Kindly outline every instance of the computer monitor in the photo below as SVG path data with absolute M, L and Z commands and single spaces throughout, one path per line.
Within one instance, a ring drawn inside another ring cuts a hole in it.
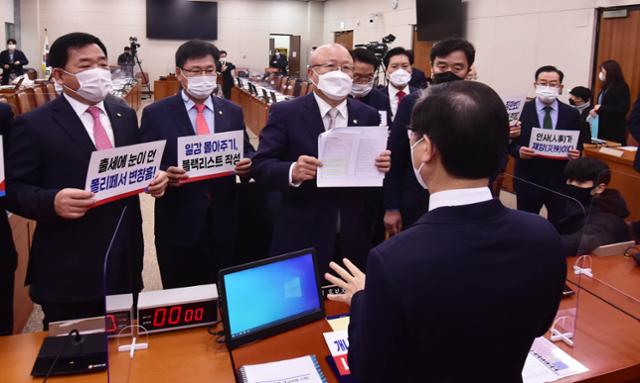
M 314 249 L 306 249 L 295 252 L 225 269 L 219 272 L 219 293 L 227 345 L 231 349 L 243 344 L 282 332 L 292 328 L 324 317 L 324 306 L 321 296 Z

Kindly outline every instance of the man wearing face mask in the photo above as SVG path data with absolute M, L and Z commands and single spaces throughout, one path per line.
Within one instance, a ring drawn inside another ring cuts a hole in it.
M 383 89 L 383 93 L 388 97 L 389 109 L 391 112 L 390 120 L 393 121 L 397 112 L 399 104 L 404 97 L 419 90 L 409 85 L 413 68 L 411 65 L 411 53 L 401 47 L 397 47 L 388 51 L 383 60 L 385 71 L 389 84 Z
M 370 241 L 366 218 L 366 202 L 370 193 L 376 190 L 371 188 L 317 188 L 315 179 L 318 167 L 323 166 L 318 159 L 318 136 L 325 131 L 347 126 L 377 126 L 381 120 L 377 110 L 348 97 L 351 91 L 354 66 L 349 50 L 338 44 L 329 44 L 318 47 L 310 56 L 308 74 L 316 89 L 308 95 L 272 105 L 267 125 L 261 132 L 258 150 L 254 158 L 253 178 L 269 187 L 282 191 L 282 203 L 275 223 L 270 252 L 274 255 L 309 247 L 316 247 L 320 271 L 327 271 L 329 262 L 339 254 L 348 255 L 363 266 L 370 247 Z M 375 164 L 379 171 L 386 173 L 389 169 L 391 154 L 387 150 L 377 157 Z
M 105 45 L 96 37 L 85 33 L 72 33 L 60 37 L 51 45 L 48 64 L 53 68 L 53 79 L 63 87 L 63 95 L 33 111 L 19 116 L 15 119 L 10 133 L 7 157 L 7 208 L 12 212 L 37 221 L 29 262 L 26 284 L 30 285 L 31 298 L 43 307 L 45 330 L 49 322 L 104 315 L 104 293 L 116 294 L 140 291 L 143 254 L 142 222 L 138 195 L 96 206 L 92 193 L 84 190 L 86 174 L 92 151 L 140 143 L 136 111 L 105 100 L 112 86 Z M 155 197 L 162 197 L 168 181 L 165 172 L 159 172 L 148 188 L 147 193 Z M 104 260 L 109 247 L 108 273 L 104 276 Z M 125 208 L 120 226 L 112 246 L 110 242 Z
M 277 50 L 276 50 L 274 54 L 270 59 L 270 67 L 275 68 L 276 68 L 280 71 L 278 73 L 285 76 L 287 75 L 287 70 L 288 62 L 285 56 L 281 54 L 281 52 Z
M 518 209 L 536 214 L 540 212 L 543 205 L 548 209 L 548 219 L 555 224 L 562 216 L 564 211 L 564 198 L 557 194 L 563 192 L 565 183 L 564 170 L 567 160 L 537 158 L 533 149 L 528 146 L 530 142 L 532 128 L 537 127 L 550 130 L 573 130 L 580 131 L 581 127 L 579 114 L 575 109 L 561 102 L 557 99 L 562 90 L 563 72 L 553 66 L 548 65 L 539 68 L 536 72 L 534 86 L 536 93 L 536 98 L 532 101 L 527 102 L 524 107 L 520 118 L 522 133 L 520 137 L 512 142 L 510 146 L 510 154 L 516 159 L 514 186 L 516 193 Z M 579 139 L 578 149 L 568 152 L 568 160 L 579 158 L 582 150 L 582 143 Z
M 177 95 L 163 99 L 145 108 L 141 119 L 141 136 L 143 141 L 167 140 L 161 167 L 166 170 L 170 180 L 170 185 L 164 198 L 157 200 L 155 206 L 155 242 L 162 281 L 164 289 L 215 283 L 219 269 L 231 266 L 232 257 L 235 247 L 236 225 L 237 185 L 233 176 L 182 184 L 189 176 L 177 163 L 177 138 L 183 136 L 203 135 L 234 131 L 244 131 L 244 157 L 236 166 L 235 171 L 243 180 L 247 179 L 254 151 L 246 134 L 242 110 L 237 104 L 212 95 L 216 84 L 216 65 L 219 61 L 220 53 L 213 44 L 198 40 L 190 40 L 181 45 L 175 53 L 176 73 L 182 89 Z
M 591 90 L 582 86 L 578 86 L 571 89 L 569 100 L 570 105 L 574 107 L 580 113 L 581 129 L 581 138 L 584 143 L 590 143 L 592 138 L 590 126 L 588 119 L 590 112 L 592 108 L 591 103 Z
M 393 154 L 391 170 L 385 179 L 383 188 L 385 213 L 384 218 L 384 227 L 390 235 L 395 235 L 405 228 L 410 227 L 423 213 L 427 211 L 429 195 L 425 185 L 420 183 L 420 178 L 416 179 L 414 171 L 410 165 L 410 148 L 408 130 L 412 110 L 421 93 L 416 91 L 405 97 L 398 107 L 397 114 L 391 128 L 388 147 Z M 430 56 L 433 85 L 454 81 L 462 80 L 467 74 L 475 58 L 475 48 L 467 40 L 459 38 L 450 38 L 438 42 L 432 49 Z
M 567 214 L 560 220 L 559 229 L 562 238 L 566 256 L 589 254 L 599 246 L 631 240 L 630 233 L 624 220 L 630 215 L 625 201 L 619 191 L 607 187 L 611 179 L 611 171 L 607 164 L 595 158 L 585 157 L 568 162 L 564 170 L 567 185 L 566 194 L 579 202 L 579 207 L 575 201 L 567 201 Z
M 555 317 L 566 275 L 566 262 L 562 254 L 560 238 L 553 226 L 540 217 L 506 208 L 498 199 L 494 199 L 487 185 L 507 146 L 509 127 L 507 114 L 501 98 L 485 84 L 472 81 L 456 81 L 426 90 L 415 106 L 411 120 L 412 167 L 423 184 L 428 184 L 431 194 L 429 210 L 410 228 L 373 249 L 368 258 L 366 276 L 346 258 L 344 268 L 335 263 L 330 264 L 337 276 L 325 274 L 327 281 L 345 289 L 345 294 L 329 295 L 329 299 L 350 304 L 348 364 L 355 382 L 521 382 L 523 367 L 534 338 L 544 335 Z M 495 360 L 500 360 L 500 366 L 496 369 Z M 463 369 L 459 360 L 466 361 Z
M 17 49 L 17 43 L 15 39 L 11 38 L 7 40 L 7 49 L 1 52 L 0 53 L 0 67 L 2 70 L 2 76 L 1 85 L 5 85 L 9 84 L 10 80 L 23 75 L 24 73 L 23 67 L 29 63 L 23 52 Z
M 355 99 L 364 103 L 370 106 L 386 115 L 386 123 L 389 127 L 391 123 L 391 113 L 388 98 L 380 91 L 374 88 L 374 79 L 379 63 L 375 54 L 367 49 L 361 48 L 357 48 L 351 52 L 354 63 L 353 86 L 352 84 L 351 96 Z

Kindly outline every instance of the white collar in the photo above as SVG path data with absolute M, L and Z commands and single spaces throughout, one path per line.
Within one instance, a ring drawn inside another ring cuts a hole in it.
M 316 101 L 320 111 L 322 119 L 333 107 L 317 95 L 316 92 L 313 92 Z M 335 107 L 338 111 L 341 116 L 346 119 L 348 118 L 347 107 L 347 98 Z
M 196 105 L 194 101 L 190 98 L 188 96 L 184 90 L 182 92 L 181 90 L 181 95 L 187 109 L 187 111 L 190 111 Z M 212 95 L 205 100 L 204 104 L 209 110 L 213 112 L 214 110 L 212 99 Z
M 473 204 L 487 201 L 493 199 L 490 189 L 487 187 L 480 187 L 478 188 L 471 188 L 447 190 L 431 194 L 429 198 L 429 211 L 442 207 L 460 206 Z
M 558 110 L 558 101 L 556 98 L 552 103 L 548 105 L 543 103 L 537 96 L 535 99 L 536 107 L 537 111 L 542 112 L 546 106 L 550 106 L 554 111 L 557 110 Z
M 401 89 L 396 88 L 393 84 L 389 83 L 389 90 L 391 95 L 394 96 L 400 91 L 402 91 L 406 94 L 404 95 L 408 95 L 410 90 L 408 84 L 406 85 Z
M 78 116 L 80 116 L 85 113 L 86 113 L 88 108 L 93 105 L 88 105 L 81 102 L 73 98 L 68 95 L 63 91 L 63 95 L 69 103 Z M 104 101 L 100 101 L 100 102 L 94 105 L 98 108 L 104 113 L 106 114 L 106 110 L 104 105 Z

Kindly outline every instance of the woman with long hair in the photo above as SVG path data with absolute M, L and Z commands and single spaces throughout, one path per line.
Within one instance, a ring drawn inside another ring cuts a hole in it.
M 602 63 L 600 67 L 599 79 L 602 83 L 602 89 L 598 97 L 598 103 L 594 107 L 591 112 L 592 117 L 599 116 L 599 125 L 598 138 L 624 144 L 626 143 L 626 116 L 629 110 L 630 98 L 630 92 L 629 87 L 625 80 L 619 63 L 614 60 L 607 60 Z

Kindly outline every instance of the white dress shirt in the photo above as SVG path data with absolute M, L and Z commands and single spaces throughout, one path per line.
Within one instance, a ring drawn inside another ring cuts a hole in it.
M 388 89 L 388 94 L 390 102 L 391 114 L 391 121 L 393 121 L 397 112 L 398 106 L 400 101 L 397 95 L 398 91 L 403 91 L 405 94 L 405 98 L 410 92 L 410 88 L 408 84 L 403 89 L 398 89 L 391 84 L 389 84 Z
M 215 127 L 214 108 L 212 100 L 212 97 L 209 97 L 204 101 L 205 109 L 203 110 L 203 114 L 208 127 L 211 134 L 215 133 Z M 185 104 L 185 107 L 188 113 L 195 134 L 197 134 L 196 119 L 197 115 L 197 111 L 195 102 L 186 95 L 184 91 L 181 91 L 182 98 Z
M 330 122 L 330 117 L 329 112 L 333 107 L 326 102 L 322 99 L 314 92 L 313 94 L 319 108 L 321 117 L 323 121 L 325 131 L 329 130 Z M 347 101 L 346 99 L 335 107 L 338 111 L 335 122 L 334 128 L 341 127 L 348 127 L 348 114 Z M 293 162 L 290 167 L 289 172 L 289 182 L 290 186 L 296 187 L 300 186 L 300 183 L 293 183 L 292 175 L 294 166 L 295 166 L 296 162 Z
M 479 188 L 453 189 L 431 194 L 429 198 L 429 211 L 431 211 L 441 207 L 448 207 L 468 205 L 488 201 L 494 198 L 488 187 L 481 187 Z
M 84 104 L 63 92 L 63 95 L 78 116 L 82 123 L 91 141 L 95 146 L 95 140 L 93 130 L 94 126 L 93 117 L 87 110 L 91 105 Z M 114 134 L 111 123 L 105 108 L 103 100 L 95 105 L 100 111 L 100 120 L 106 132 L 107 136 L 113 147 L 116 147 L 114 138 Z

